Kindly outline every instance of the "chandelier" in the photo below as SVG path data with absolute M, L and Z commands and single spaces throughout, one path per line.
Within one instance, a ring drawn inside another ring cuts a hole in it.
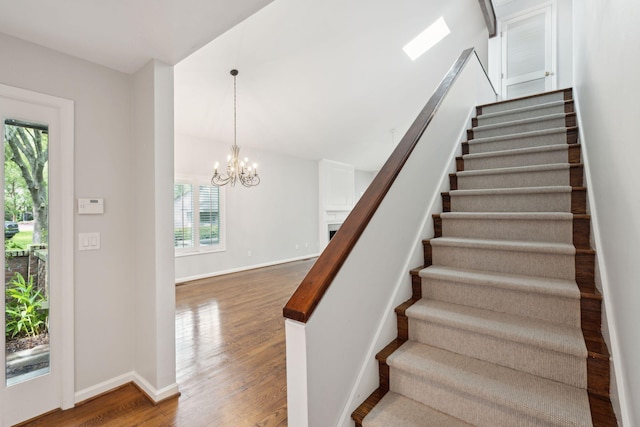
M 239 153 L 240 149 L 237 144 L 237 122 L 236 118 L 237 114 L 236 77 L 238 74 L 238 70 L 234 69 L 229 72 L 233 76 L 234 84 L 234 137 L 233 144 L 231 148 L 231 153 L 227 158 L 227 162 L 226 171 L 219 173 L 218 170 L 219 163 L 217 161 L 214 167 L 214 173 L 211 179 L 211 184 L 215 186 L 223 186 L 230 183 L 232 187 L 235 186 L 236 182 L 240 182 L 243 186 L 248 187 L 257 186 L 260 182 L 260 177 L 258 176 L 256 164 L 250 165 L 248 157 L 240 161 Z

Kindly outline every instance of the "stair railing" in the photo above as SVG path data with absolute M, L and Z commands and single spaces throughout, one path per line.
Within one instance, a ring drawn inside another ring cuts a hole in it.
M 307 322 L 324 294 L 378 208 L 438 110 L 440 105 L 469 59 L 477 55 L 473 47 L 463 51 L 398 145 L 335 235 L 283 309 L 283 317 L 302 322 Z
M 477 105 L 495 101 L 496 94 L 474 49 L 470 47 L 460 55 L 382 168 L 283 309 L 286 320 L 288 401 L 289 424 L 297 426 L 323 426 L 340 424 L 365 397 L 378 386 L 374 354 L 395 336 L 393 307 L 408 298 L 410 291 L 409 269 L 421 264 L 421 240 L 432 235 L 431 213 L 440 210 L 439 194 L 444 188 L 445 178 L 454 166 L 454 158 Z

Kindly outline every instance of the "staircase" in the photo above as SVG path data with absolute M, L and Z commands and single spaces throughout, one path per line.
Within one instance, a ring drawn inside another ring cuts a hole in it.
M 478 107 L 457 165 L 458 172 L 450 176 L 451 191 L 442 194 L 444 212 L 434 216 L 435 238 L 424 242 L 424 266 L 412 271 L 412 298 L 395 309 L 398 317 L 398 338 L 379 353 L 380 386 L 352 415 L 357 427 L 426 426 L 617 426 L 609 398 L 609 356 L 600 332 L 601 297 L 594 285 L 594 252 L 590 248 L 590 220 L 586 212 L 586 194 L 571 89 Z

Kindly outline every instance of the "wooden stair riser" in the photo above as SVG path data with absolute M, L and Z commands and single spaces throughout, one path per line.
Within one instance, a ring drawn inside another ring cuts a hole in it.
M 581 320 L 581 324 L 582 330 L 586 333 L 596 334 L 601 332 L 602 306 L 602 297 L 598 294 L 581 292 L 581 302 L 580 306 Z
M 568 254 L 515 251 L 507 249 L 477 248 L 445 246 L 437 246 L 435 242 L 431 242 L 433 252 L 432 257 L 434 265 L 511 274 L 545 277 L 571 280 L 575 278 L 575 272 L 574 255 Z
M 597 427 L 618 427 L 615 414 L 609 397 L 605 398 L 591 393 L 589 393 L 589 401 L 591 410 L 593 425 Z
M 462 143 L 462 155 L 468 154 L 485 153 L 525 148 L 540 147 L 563 144 L 578 144 L 578 132 L 576 127 L 547 134 L 532 134 L 512 135 L 508 137 L 482 140 L 472 140 Z
M 518 121 L 510 123 L 494 125 L 483 127 L 472 128 L 467 131 L 467 138 L 469 141 L 475 139 L 497 137 L 544 130 L 576 126 L 576 120 L 575 113 L 562 114 L 563 117 L 546 119 L 547 118 L 538 118 L 525 121 Z
M 582 292 L 592 293 L 596 291 L 595 286 L 595 252 L 587 249 L 577 249 L 575 257 L 575 264 L 576 268 L 575 277 L 578 286 Z
M 572 100 L 572 89 L 563 89 L 552 92 L 549 92 L 543 95 L 533 95 L 529 97 L 524 97 L 513 100 L 509 100 L 476 107 L 476 115 L 479 115 L 511 110 L 536 105 L 544 104 L 557 101 L 567 101 Z
M 512 170 L 504 171 L 500 169 L 494 169 L 492 174 L 487 172 L 481 173 L 463 174 L 457 173 L 449 175 L 450 181 L 450 190 L 469 189 L 482 189 L 547 186 L 562 185 L 580 187 L 583 185 L 583 170 L 582 165 L 574 165 L 567 168 L 544 170 Z
M 525 344 L 492 336 L 432 322 L 414 319 L 409 317 L 409 339 L 421 343 L 470 357 L 528 373 L 576 387 L 586 388 L 587 384 L 585 358 Z
M 472 127 L 482 126 L 496 124 L 537 117 L 541 117 L 555 114 L 570 113 L 575 112 L 573 100 L 569 101 L 557 101 L 552 103 L 542 104 L 533 107 L 529 107 L 522 109 L 515 109 L 493 114 L 489 113 L 477 116 L 472 119 Z
M 537 319 L 564 325 L 577 327 L 581 325 L 580 306 L 580 300 L 572 298 L 526 290 L 511 289 L 486 285 L 469 284 L 464 282 L 456 282 L 439 279 L 431 279 L 423 278 L 423 295 L 430 300 L 448 302 L 476 308 L 511 314 L 533 319 Z M 537 307 L 544 307 L 544 309 L 535 309 L 533 304 Z

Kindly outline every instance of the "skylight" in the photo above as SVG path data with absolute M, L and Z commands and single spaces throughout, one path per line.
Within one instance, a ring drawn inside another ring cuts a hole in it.
M 450 33 L 450 30 L 443 17 L 441 17 L 436 21 L 403 47 L 403 49 L 408 56 L 414 61 L 432 47 L 434 46 Z

